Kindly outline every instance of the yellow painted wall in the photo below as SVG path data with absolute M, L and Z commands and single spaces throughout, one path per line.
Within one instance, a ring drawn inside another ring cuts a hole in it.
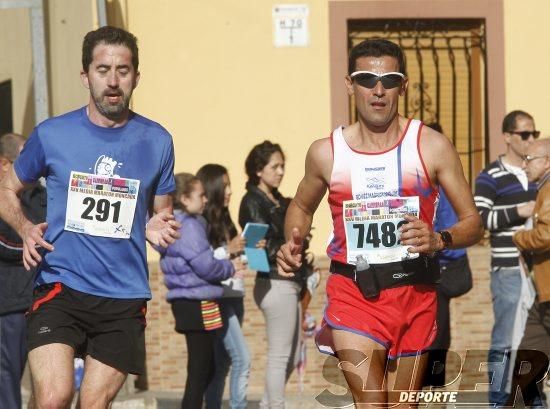
M 329 136 L 330 128 L 329 62 L 328 55 L 328 9 L 326 0 L 310 1 L 310 46 L 303 48 L 274 48 L 272 33 L 272 8 L 276 2 L 265 0 L 246 1 L 238 0 L 222 0 L 212 1 L 196 0 L 155 2 L 154 8 L 148 0 L 134 0 L 128 4 L 128 29 L 139 37 L 141 81 L 134 95 L 134 110 L 163 124 L 173 135 L 176 149 L 176 172 L 186 171 L 195 172 L 205 163 L 220 163 L 228 168 L 232 182 L 233 194 L 230 209 L 236 223 L 238 216 L 238 207 L 245 190 L 244 159 L 253 145 L 267 139 L 281 144 L 287 156 L 287 173 L 280 190 L 285 195 L 293 195 L 303 172 L 305 153 L 313 139 Z M 318 255 L 323 253 L 330 226 L 328 207 L 324 201 L 315 218 L 313 249 Z
M 92 3 L 96 0 L 53 0 L 44 3 L 46 47 L 46 59 L 48 63 L 48 80 L 50 99 L 50 111 L 52 115 L 58 115 L 83 105 L 87 102 L 87 90 L 82 87 L 79 78 L 82 37 L 93 28 L 92 13 Z M 28 7 L 14 9 L 0 9 L 0 49 L 2 53 L 0 60 L 0 82 L 12 79 L 13 130 L 28 136 L 35 125 L 35 120 L 31 37 L 30 14 Z
M 550 42 L 548 42 L 548 19 L 550 15 L 550 2 L 546 0 L 504 0 L 505 34 L 505 49 L 506 107 L 507 111 L 518 109 L 525 110 L 534 116 L 536 127 L 542 131 L 544 136 L 550 136 L 550 82 L 546 79 L 550 78 Z
M 28 46 L 30 42 L 30 15 L 27 9 L 7 9 L 0 11 L 0 49 L 2 53 L 0 60 L 0 83 L 11 79 L 12 87 L 13 130 L 18 133 L 30 132 L 34 123 L 34 105 L 32 83 L 33 74 L 31 65 L 32 57 L 32 51 Z
M 47 29 L 49 40 L 48 54 L 49 58 L 50 99 L 51 103 L 50 110 L 52 115 L 59 115 L 78 108 L 88 103 L 89 91 L 83 87 L 80 80 L 82 39 L 86 33 L 97 27 L 97 23 L 94 19 L 95 0 L 53 0 L 48 3 L 47 13 L 48 17 L 48 25 Z

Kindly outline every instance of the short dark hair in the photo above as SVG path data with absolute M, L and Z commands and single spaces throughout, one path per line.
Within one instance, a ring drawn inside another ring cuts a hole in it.
M 406 75 L 406 65 L 404 53 L 398 45 L 390 41 L 383 39 L 376 38 L 374 39 L 367 39 L 356 45 L 350 50 L 348 65 L 348 74 L 353 73 L 356 69 L 356 60 L 362 57 L 379 57 L 388 56 L 396 58 L 398 62 L 399 70 L 402 74 Z
M 440 133 L 443 133 L 443 130 L 441 124 L 438 122 L 433 122 L 431 123 L 426 123 L 425 125 L 430 128 Z
M 105 26 L 96 30 L 88 32 L 84 38 L 82 48 L 82 67 L 85 72 L 89 72 L 89 67 L 93 59 L 93 52 L 96 46 L 100 44 L 113 45 L 122 45 L 128 48 L 132 53 L 132 64 L 135 71 L 138 72 L 139 58 L 137 42 L 137 38 L 129 32 L 119 28 L 110 26 Z
M 15 161 L 19 155 L 20 146 L 25 142 L 26 138 L 22 135 L 14 133 L 8 133 L 0 136 L 0 155 L 11 161 Z
M 267 140 L 254 146 L 248 155 L 245 161 L 245 170 L 248 177 L 248 182 L 254 185 L 258 185 L 260 180 L 256 173 L 260 171 L 268 164 L 271 157 L 275 152 L 279 152 L 282 156 L 284 161 L 285 157 L 284 154 L 279 144 L 275 144 Z
M 534 120 L 532 116 L 528 113 L 524 111 L 520 110 L 514 110 L 507 114 L 504 118 L 502 124 L 502 133 L 503 133 L 515 130 L 517 123 L 517 119 L 520 117 L 524 117 L 529 119 Z

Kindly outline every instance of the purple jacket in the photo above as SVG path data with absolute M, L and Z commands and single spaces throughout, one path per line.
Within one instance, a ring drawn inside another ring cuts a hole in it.
M 166 297 L 168 301 L 180 298 L 203 300 L 208 300 L 220 298 L 223 292 L 220 282 L 231 277 L 234 272 L 234 267 L 229 260 L 216 260 L 207 238 L 206 223 L 203 218 L 182 213 L 176 215 L 176 220 L 181 223 L 181 237 L 166 249 L 156 248 L 161 254 L 160 266 L 164 274 L 164 282 L 169 291 Z

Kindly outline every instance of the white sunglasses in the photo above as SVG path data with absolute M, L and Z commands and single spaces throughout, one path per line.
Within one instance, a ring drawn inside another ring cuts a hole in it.
M 398 87 L 402 85 L 403 81 L 406 77 L 405 75 L 399 72 L 391 72 L 380 74 L 375 73 L 370 71 L 355 71 L 349 77 L 361 86 L 371 89 L 375 87 L 379 80 L 385 89 L 390 89 Z

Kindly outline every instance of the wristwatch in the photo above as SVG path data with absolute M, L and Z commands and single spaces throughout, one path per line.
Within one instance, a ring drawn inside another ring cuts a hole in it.
M 443 230 L 438 232 L 440 235 L 444 246 L 442 250 L 445 249 L 449 248 L 452 246 L 453 242 L 452 235 L 447 231 Z

